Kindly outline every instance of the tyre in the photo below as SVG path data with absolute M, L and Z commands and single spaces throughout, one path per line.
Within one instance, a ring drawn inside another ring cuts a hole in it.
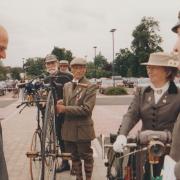
M 42 166 L 41 148 L 41 146 L 40 133 L 36 131 L 33 136 L 30 149 L 31 153 L 34 154 L 31 158 L 30 156 L 30 174 L 31 180 L 39 180 L 40 176 L 41 176 Z
M 56 161 L 57 151 L 57 145 L 55 129 L 55 112 L 54 101 L 53 96 L 51 90 L 48 95 L 45 112 L 43 128 L 42 141 L 42 175 L 41 180 L 55 180 Z

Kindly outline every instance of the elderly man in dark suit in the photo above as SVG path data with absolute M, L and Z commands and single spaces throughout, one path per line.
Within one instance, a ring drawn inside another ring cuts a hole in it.
M 151 53 L 148 63 L 142 63 L 142 65 L 146 65 L 148 75 L 150 79 L 151 84 L 147 87 L 138 89 L 132 102 L 129 108 L 127 113 L 124 115 L 122 123 L 120 129 L 119 134 L 113 146 L 114 150 L 117 152 L 123 152 L 123 147 L 127 144 L 127 139 L 126 137 L 130 131 L 141 118 L 142 122 L 142 131 L 145 130 L 163 131 L 165 130 L 172 131 L 177 118 L 180 111 L 180 89 L 175 85 L 174 80 L 178 70 L 179 62 L 178 56 L 175 54 L 170 54 L 162 52 L 156 53 Z M 159 164 L 153 166 L 154 177 L 159 176 L 160 174 L 164 159 L 162 158 Z M 150 180 L 150 165 L 146 161 L 145 168 L 146 173 L 144 175 L 144 180 Z
M 63 99 L 63 88 L 64 84 L 72 80 L 73 78 L 72 74 L 65 72 L 63 72 L 59 71 L 58 66 L 59 66 L 59 62 L 56 56 L 52 54 L 48 54 L 45 59 L 45 63 L 46 71 L 48 72 L 49 76 L 56 76 L 53 80 L 57 83 L 59 83 L 63 85 L 59 87 L 56 87 L 56 92 L 57 100 Z M 61 152 L 64 153 L 66 152 L 64 142 L 62 139 L 61 132 L 62 126 L 64 119 L 64 118 L 63 114 L 58 114 L 60 115 L 56 116 L 56 133 L 57 137 Z M 56 170 L 57 174 L 59 171 L 59 173 L 70 170 L 70 166 L 68 160 L 63 160 L 60 166 Z M 44 82 L 47 83 L 50 81 L 49 77 L 45 79 Z M 73 169 L 71 172 L 73 173 Z
M 8 180 L 8 175 L 5 159 L 3 149 L 3 144 L 2 133 L 1 122 L 0 125 L 0 180 Z M 0 25 L 0 59 L 2 59 L 6 58 L 6 51 L 8 43 L 8 34 L 4 27 Z M 1 117 L 0 120 L 2 119 Z
M 72 82 L 65 84 L 64 89 L 64 96 L 63 105 L 61 101 L 57 106 L 57 111 L 60 113 L 65 113 L 65 118 L 64 123 L 62 127 L 62 136 L 65 142 L 65 145 L 69 151 L 72 155 L 72 162 L 74 166 L 77 180 L 83 180 L 82 171 L 82 166 L 81 159 L 85 160 L 84 161 L 84 167 L 86 178 L 86 180 L 91 180 L 92 173 L 93 169 L 93 151 L 91 147 L 91 142 L 95 137 L 94 127 L 92 117 L 92 112 L 95 104 L 96 98 L 96 91 L 97 87 L 89 82 L 85 77 L 86 69 L 86 60 L 82 58 L 76 58 L 71 61 L 71 69 L 74 78 Z

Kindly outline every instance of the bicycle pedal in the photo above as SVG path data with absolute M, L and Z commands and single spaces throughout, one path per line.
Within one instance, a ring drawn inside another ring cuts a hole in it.
M 36 151 L 30 151 L 26 153 L 27 158 L 37 158 L 39 155 L 40 154 Z

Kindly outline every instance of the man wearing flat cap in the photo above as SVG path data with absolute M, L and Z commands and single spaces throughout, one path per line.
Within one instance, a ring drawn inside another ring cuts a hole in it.
M 60 72 L 68 73 L 72 74 L 69 70 L 69 62 L 66 60 L 60 60 L 59 65 Z
M 55 76 L 55 78 L 54 78 L 56 82 L 62 84 L 63 86 L 59 87 L 56 88 L 57 101 L 58 100 L 63 99 L 63 87 L 65 83 L 66 83 L 72 80 L 73 78 L 73 76 L 71 74 L 63 72 L 61 72 L 58 70 L 59 66 L 59 62 L 56 56 L 52 54 L 48 54 L 45 58 L 45 64 L 46 70 L 49 74 L 50 76 L 45 79 L 45 83 L 49 83 L 50 79 L 48 79 L 52 76 Z M 56 132 L 58 141 L 61 151 L 61 152 L 65 153 L 66 152 L 64 142 L 62 139 L 61 132 L 62 125 L 64 120 L 64 116 L 63 114 L 59 114 L 56 119 Z M 57 168 L 56 172 L 58 172 L 60 173 L 64 171 L 70 170 L 70 166 L 68 162 L 68 160 L 63 160 L 61 166 Z
M 95 104 L 96 98 L 96 91 L 97 87 L 89 82 L 85 77 L 86 69 L 86 60 L 82 58 L 74 58 L 70 64 L 72 73 L 74 78 L 72 82 L 65 84 L 64 89 L 64 95 L 63 104 L 57 104 L 57 112 L 65 114 L 65 118 L 64 123 L 62 127 L 62 136 L 68 151 L 72 154 L 72 162 L 74 166 L 77 180 L 83 180 L 82 171 L 82 164 L 81 159 L 84 160 L 84 167 L 86 178 L 86 180 L 91 180 L 92 173 L 93 169 L 93 151 L 91 147 L 91 141 L 95 138 L 94 125 L 92 118 L 92 112 Z
M 150 81 L 150 85 L 142 88 L 138 88 L 132 101 L 126 113 L 123 118 L 118 134 L 117 138 L 113 146 L 114 152 L 122 152 L 127 143 L 127 135 L 136 124 L 142 119 L 142 131 L 148 130 L 155 131 L 168 131 L 172 132 L 175 123 L 180 112 L 180 90 L 173 81 L 177 73 L 177 68 L 179 65 L 179 60 L 177 55 L 163 52 L 157 52 L 155 53 L 151 53 L 148 62 L 141 64 L 146 65 L 147 73 L 149 77 Z M 154 178 L 159 176 L 163 165 L 164 157 L 165 156 L 161 156 L 158 164 L 153 164 L 153 174 Z M 145 163 L 144 168 L 145 172 L 143 178 L 143 180 L 150 180 L 151 178 L 150 165 L 148 159 L 144 158 Z M 141 177 L 136 179 L 142 179 Z

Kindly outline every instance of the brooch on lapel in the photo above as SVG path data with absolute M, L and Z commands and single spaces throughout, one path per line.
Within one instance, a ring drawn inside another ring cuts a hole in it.
M 166 98 L 168 97 L 166 95 L 165 97 L 162 101 L 165 105 L 167 102 Z

